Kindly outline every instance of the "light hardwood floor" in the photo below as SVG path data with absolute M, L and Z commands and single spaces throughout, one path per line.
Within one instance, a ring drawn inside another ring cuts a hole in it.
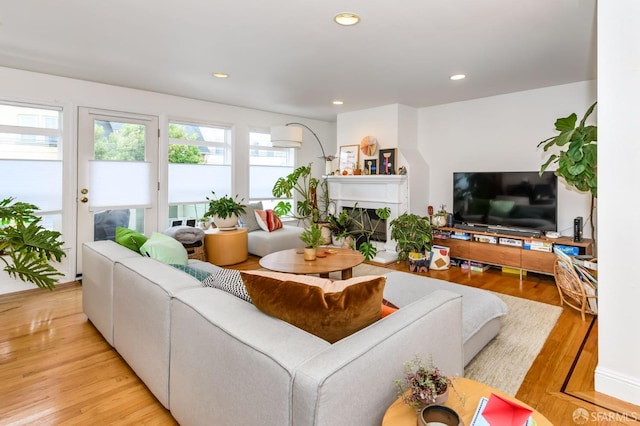
M 79 283 L 62 284 L 54 292 L 35 290 L 0 296 L 0 425 L 42 424 L 69 425 L 136 424 L 173 425 L 175 421 L 113 349 L 102 338 L 82 312 L 82 289 Z M 597 320 L 590 317 L 584 323 L 577 312 L 565 307 L 557 324 L 526 377 L 516 397 L 537 409 L 556 425 L 574 425 L 573 414 L 577 408 L 587 409 L 590 424 L 639 424 L 632 416 L 640 417 L 640 408 L 594 392 L 593 374 L 597 361 Z M 530 274 L 521 281 L 515 276 L 492 270 L 482 273 L 471 273 L 454 267 L 447 271 L 429 271 L 429 276 L 559 306 L 559 299 L 552 277 Z M 238 269 L 258 269 L 257 258 L 251 257 L 248 261 L 234 267 Z M 407 270 L 406 265 L 385 265 L 400 270 Z

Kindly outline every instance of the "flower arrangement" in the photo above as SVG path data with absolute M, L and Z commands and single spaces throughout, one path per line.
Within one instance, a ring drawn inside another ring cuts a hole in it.
M 414 358 L 408 361 L 404 365 L 404 378 L 396 380 L 397 391 L 404 403 L 417 410 L 419 410 L 429 405 L 436 403 L 439 396 L 446 395 L 450 387 L 455 391 L 453 384 L 450 378 L 442 374 L 438 368 L 434 366 L 431 356 L 424 363 L 419 355 L 415 355 Z M 442 398 L 446 401 L 446 396 Z

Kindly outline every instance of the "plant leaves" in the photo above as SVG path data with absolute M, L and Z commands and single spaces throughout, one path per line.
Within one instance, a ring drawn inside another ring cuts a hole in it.
M 567 117 L 563 118 L 560 118 L 556 120 L 555 125 L 556 130 L 563 132 L 571 130 L 575 128 L 575 124 L 577 120 L 577 114 L 573 113 Z

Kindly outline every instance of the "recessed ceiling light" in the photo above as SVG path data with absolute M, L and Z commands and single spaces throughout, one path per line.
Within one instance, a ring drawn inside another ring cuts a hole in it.
M 452 80 L 461 80 L 465 78 L 467 76 L 464 74 L 455 74 L 457 75 L 453 75 L 449 78 Z
M 227 78 L 230 76 L 226 73 L 218 72 L 213 72 L 212 75 L 213 76 L 217 78 Z
M 340 25 L 347 26 L 351 26 L 356 24 L 360 21 L 360 17 L 357 14 L 345 12 L 344 13 L 340 13 L 335 16 L 334 18 L 335 22 L 339 24 Z
M 334 100 L 332 103 L 335 105 L 343 105 L 344 102 L 341 100 Z

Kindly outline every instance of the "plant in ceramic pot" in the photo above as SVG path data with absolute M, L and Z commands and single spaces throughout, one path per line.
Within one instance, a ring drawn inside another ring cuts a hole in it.
M 422 259 L 429 256 L 432 246 L 433 239 L 432 228 L 428 218 L 405 212 L 390 222 L 390 237 L 397 242 L 398 261 L 417 259 Z M 411 255 L 416 252 L 419 256 Z
M 404 373 L 404 377 L 395 381 L 398 394 L 404 403 L 419 411 L 426 406 L 434 404 L 444 404 L 448 397 L 450 388 L 455 390 L 452 380 L 443 374 L 433 363 L 431 356 L 424 362 L 419 355 L 415 355 L 414 358 L 406 362 L 403 369 Z
M 300 236 L 300 240 L 305 244 L 304 251 L 304 260 L 315 260 L 317 248 L 324 243 L 324 239 L 320 225 L 316 223 L 311 223 L 308 228 L 303 231 Z
M 65 243 L 60 240 L 61 233 L 46 229 L 41 224 L 41 218 L 35 215 L 38 207 L 29 203 L 19 202 L 13 202 L 14 198 L 6 198 L 0 201 L 0 259 L 5 265 L 4 270 L 11 276 L 26 282 L 34 283 L 39 287 L 53 290 L 58 279 L 63 275 L 48 262 L 54 259 L 59 262 L 66 255 L 61 247 Z
M 211 218 L 208 216 L 204 216 L 199 219 L 199 221 L 201 229 L 206 230 L 211 226 Z
M 436 227 L 442 227 L 446 225 L 447 223 L 447 214 L 446 207 L 443 203 L 437 212 L 433 215 L 432 220 L 432 225 Z
M 206 197 L 209 202 L 208 210 L 204 215 L 211 217 L 217 228 L 224 229 L 232 228 L 237 226 L 239 216 L 246 213 L 245 208 L 246 206 L 242 203 L 245 199 L 238 200 L 238 195 L 233 198 L 227 195 L 219 198 L 216 198 L 215 192 L 212 192 L 213 198 Z

